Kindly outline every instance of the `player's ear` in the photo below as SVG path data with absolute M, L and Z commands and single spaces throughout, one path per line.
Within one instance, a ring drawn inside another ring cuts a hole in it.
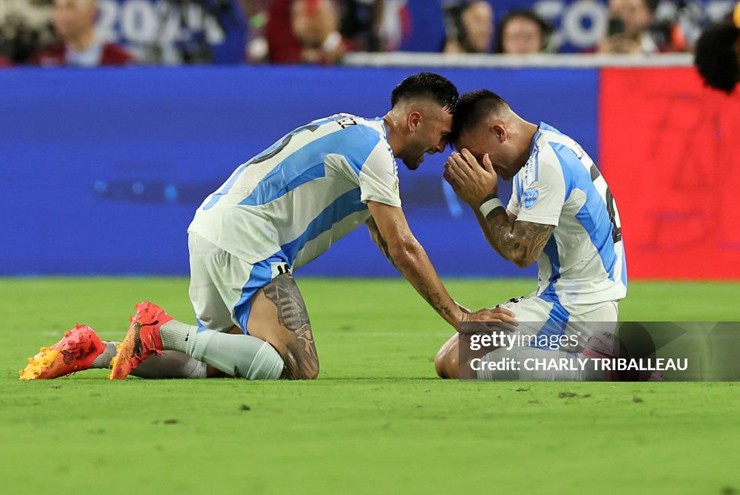
M 416 130 L 422 119 L 421 113 L 417 111 L 413 111 L 408 114 L 407 119 L 407 124 L 408 130 L 412 132 Z
M 506 129 L 503 125 L 499 124 L 492 124 L 489 128 L 489 130 L 496 138 L 501 144 L 508 139 L 508 134 Z

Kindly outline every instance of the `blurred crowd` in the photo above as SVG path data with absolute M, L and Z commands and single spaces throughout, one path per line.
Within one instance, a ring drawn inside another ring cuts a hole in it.
M 470 53 L 516 55 L 562 53 L 564 44 L 553 16 L 552 5 L 577 3 L 584 12 L 589 9 L 597 14 L 590 21 L 598 32 L 591 44 L 570 51 L 606 54 L 649 54 L 693 51 L 702 31 L 730 14 L 735 2 L 696 2 L 677 0 L 584 0 L 567 2 L 474 0 L 0 0 L 0 66 L 29 65 L 48 67 L 71 66 L 85 67 L 142 64 L 248 63 L 253 64 L 339 64 L 348 52 L 389 52 L 401 50 L 413 35 L 413 15 L 425 9 L 438 9 L 442 38 L 429 37 L 427 47 L 421 39 L 415 40 L 415 50 L 451 54 Z M 238 53 L 235 60 L 223 54 Z

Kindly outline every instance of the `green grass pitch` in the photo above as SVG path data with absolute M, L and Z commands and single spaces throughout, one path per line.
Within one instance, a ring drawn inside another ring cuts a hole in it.
M 19 382 L 17 372 L 40 346 L 51 344 L 76 322 L 89 323 L 107 339 L 121 339 L 134 303 L 146 299 L 156 301 L 181 320 L 191 321 L 186 279 L 0 279 L 0 307 L 2 314 L 0 357 L 0 480 L 5 494 L 288 494 L 442 494 L 465 493 L 537 494 L 740 494 L 740 386 L 731 383 L 496 383 L 444 381 L 434 378 L 433 354 L 452 332 L 402 280 L 299 279 L 312 319 L 323 371 L 315 382 L 250 382 L 242 380 L 178 380 L 110 382 L 102 369 L 52 381 Z M 633 283 L 620 311 L 623 320 L 740 321 L 740 283 Z M 459 301 L 474 308 L 489 305 L 532 291 L 533 281 L 451 281 L 447 286 Z

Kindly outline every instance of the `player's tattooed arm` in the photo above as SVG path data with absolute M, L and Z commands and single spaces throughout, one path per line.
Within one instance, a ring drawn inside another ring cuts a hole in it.
M 424 283 L 422 283 L 418 290 L 420 294 L 441 316 L 447 320 L 455 318 L 455 315 L 452 308 L 444 303 L 444 299 L 440 293 L 432 290 Z M 463 312 L 459 305 L 456 305 L 457 310 Z
M 386 252 L 396 268 L 411 284 L 428 304 L 451 325 L 457 328 L 462 321 L 468 319 L 468 315 L 459 308 L 446 290 L 421 244 L 416 240 L 411 231 L 401 208 L 383 204 L 373 201 L 368 201 L 368 207 L 379 232 L 380 238 L 384 239 Z
M 485 236 L 494 249 L 501 255 L 521 267 L 525 267 L 535 262 L 542 252 L 553 231 L 553 226 L 515 220 L 515 216 L 507 211 L 502 205 L 488 213 L 485 219 L 478 209 L 484 202 L 497 196 L 498 177 L 488 154 L 476 159 L 468 149 L 462 149 L 460 153 L 452 153 L 446 161 L 444 176 L 463 201 L 470 205 L 477 217 Z
M 319 362 L 307 309 L 292 275 L 288 274 L 283 274 L 272 280 L 264 289 L 265 296 L 276 306 L 278 318 L 280 325 L 289 331 L 290 335 L 286 342 L 287 352 L 283 357 L 285 366 L 282 378 L 297 379 L 315 378 L 319 371 Z
M 554 226 L 517 220 L 503 208 L 495 208 L 485 219 L 478 213 L 479 220 L 489 242 L 500 255 L 520 267 L 525 267 L 534 263 L 541 254 L 554 229 Z

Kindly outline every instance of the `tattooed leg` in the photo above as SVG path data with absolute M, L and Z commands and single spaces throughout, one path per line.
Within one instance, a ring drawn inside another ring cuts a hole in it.
M 282 378 L 291 379 L 315 379 L 319 372 L 319 362 L 307 310 L 301 294 L 291 274 L 283 274 L 278 276 L 257 293 L 253 302 L 248 325 L 250 333 L 254 336 L 270 342 L 280 354 L 285 364 Z

